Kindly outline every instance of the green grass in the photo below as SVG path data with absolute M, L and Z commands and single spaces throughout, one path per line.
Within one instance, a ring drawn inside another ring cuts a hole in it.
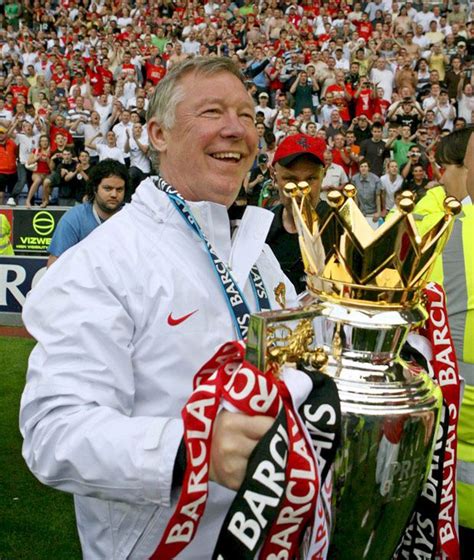
M 18 427 L 18 415 L 20 399 L 24 384 L 28 356 L 34 344 L 32 340 L 17 338 L 0 338 L 0 560 L 43 560 L 73 560 L 82 558 L 75 523 L 72 496 L 46 487 L 37 481 L 29 471 L 21 455 L 22 440 Z

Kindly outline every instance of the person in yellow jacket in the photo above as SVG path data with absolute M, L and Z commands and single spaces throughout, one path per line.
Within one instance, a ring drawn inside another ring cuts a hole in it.
M 420 232 L 426 231 L 443 210 L 443 201 L 446 194 L 454 196 L 462 203 L 462 211 L 456 218 L 450 239 L 437 262 L 431 279 L 443 285 L 446 293 L 450 325 L 459 365 L 460 373 L 465 382 L 458 426 L 458 446 L 457 489 L 461 553 L 461 559 L 473 559 L 474 525 L 474 205 L 468 187 L 473 186 L 469 182 L 471 178 L 468 168 L 472 163 L 472 151 L 474 151 L 474 127 L 454 132 L 443 139 L 438 146 L 435 159 L 446 169 L 441 180 L 442 185 L 429 190 L 416 206 L 414 213 L 416 219 L 420 219 L 419 226 Z
M 0 214 L 0 255 L 13 255 L 14 253 L 10 240 L 11 229 L 10 222 L 4 214 Z

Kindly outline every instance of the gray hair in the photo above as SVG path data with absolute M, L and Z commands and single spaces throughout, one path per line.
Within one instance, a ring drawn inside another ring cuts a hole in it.
M 190 74 L 195 74 L 206 77 L 210 77 L 220 73 L 226 72 L 231 74 L 238 78 L 245 87 L 245 79 L 238 65 L 229 58 L 223 57 L 197 57 L 185 61 L 172 67 L 156 87 L 148 108 L 146 117 L 148 122 L 153 117 L 165 129 L 169 130 L 175 125 L 176 109 L 178 104 L 184 100 L 185 94 L 181 82 L 184 77 Z M 149 157 L 155 170 L 158 170 L 159 154 L 150 143 L 149 153 Z

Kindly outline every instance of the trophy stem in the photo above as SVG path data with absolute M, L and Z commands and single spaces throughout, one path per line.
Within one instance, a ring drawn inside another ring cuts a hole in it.
M 427 316 L 424 308 L 420 305 L 412 309 L 383 311 L 379 308 L 363 307 L 353 307 L 324 301 L 321 305 L 322 311 L 320 316 L 314 320 L 315 345 L 322 347 L 334 360 L 346 359 L 359 360 L 366 363 L 381 364 L 387 363 L 398 357 L 409 333 L 413 328 L 423 323 Z

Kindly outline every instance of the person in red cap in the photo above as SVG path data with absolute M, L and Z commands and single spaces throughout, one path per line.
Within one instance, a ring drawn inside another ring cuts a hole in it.
M 272 177 L 279 189 L 281 204 L 274 208 L 275 217 L 267 237 L 267 241 L 279 262 L 282 269 L 300 294 L 306 287 L 304 275 L 304 268 L 300 252 L 297 231 L 291 209 L 291 201 L 283 192 L 283 188 L 288 182 L 298 183 L 304 181 L 310 184 L 312 202 L 318 214 L 323 217 L 327 212 L 328 208 L 326 203 L 318 200 L 324 172 L 324 153 L 326 149 L 326 142 L 320 138 L 314 138 L 304 134 L 290 135 L 280 143 L 274 155 L 272 165 Z

